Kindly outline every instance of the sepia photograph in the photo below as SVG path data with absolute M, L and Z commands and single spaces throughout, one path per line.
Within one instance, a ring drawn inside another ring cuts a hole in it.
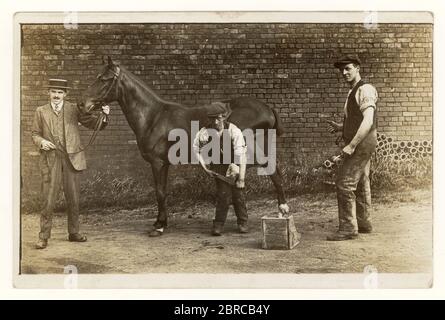
M 433 280 L 433 42 L 434 18 L 431 12 L 342 11 L 338 12 L 214 12 L 18 12 L 14 17 L 14 140 L 17 174 L 14 219 L 14 286 L 18 288 L 309 288 L 432 288 Z

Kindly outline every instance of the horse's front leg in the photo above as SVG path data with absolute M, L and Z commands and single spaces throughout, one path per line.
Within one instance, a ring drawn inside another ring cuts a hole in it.
M 167 226 L 167 215 L 165 201 L 166 203 L 167 184 L 167 180 L 169 164 L 152 164 L 152 169 L 155 185 L 157 204 L 158 202 L 158 215 L 156 220 L 154 224 L 154 230 L 150 232 L 149 236 L 153 237 L 162 235 L 165 227 Z

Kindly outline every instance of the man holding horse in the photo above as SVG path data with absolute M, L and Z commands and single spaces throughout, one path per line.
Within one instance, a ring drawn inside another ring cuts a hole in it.
M 79 123 L 91 129 L 103 130 L 107 125 L 107 116 L 110 110 L 109 105 L 102 106 L 103 117 L 84 112 L 74 104 L 65 100 L 69 88 L 67 79 L 50 79 L 48 86 L 49 103 L 39 107 L 36 110 L 32 128 L 32 137 L 34 144 L 40 149 L 40 165 L 42 176 L 42 194 L 46 199 L 45 208 L 41 211 L 39 240 L 36 244 L 36 249 L 43 249 L 47 247 L 51 233 L 53 212 L 59 191 L 62 185 L 68 209 L 68 229 L 69 235 L 68 240 L 74 242 L 87 242 L 86 236 L 79 233 L 79 210 L 80 174 L 86 167 L 85 155 L 81 143 L 79 129 Z
M 247 223 L 248 217 L 244 194 L 246 166 L 247 161 L 246 156 L 246 144 L 241 130 L 235 125 L 227 121 L 231 111 L 229 106 L 225 103 L 215 102 L 207 107 L 207 115 L 209 120 L 209 124 L 201 129 L 197 134 L 194 140 L 193 148 L 203 169 L 211 176 L 215 177 L 217 193 L 216 195 L 217 199 L 215 217 L 211 234 L 215 236 L 221 236 L 226 219 L 229 207 L 232 201 L 237 219 L 238 229 L 240 233 L 248 233 L 248 228 Z M 215 142 L 218 147 L 219 154 L 217 158 L 219 162 L 210 164 L 210 168 L 207 167 L 206 160 L 201 151 L 206 144 Z M 223 142 L 230 141 L 230 144 Z M 234 180 L 229 180 L 232 176 Z M 235 164 L 239 163 L 239 167 Z
M 343 149 L 343 162 L 338 171 L 336 184 L 337 190 L 339 225 L 338 231 L 328 237 L 327 240 L 334 241 L 348 240 L 357 238 L 359 233 L 372 233 L 372 228 L 370 212 L 371 206 L 371 192 L 369 176 L 371 155 L 375 150 L 377 142 L 376 119 L 376 104 L 378 97 L 376 89 L 362 80 L 360 74 L 360 60 L 357 56 L 347 55 L 333 64 L 341 73 L 350 88 L 344 107 L 345 114 L 343 124 L 329 121 L 329 132 L 334 133 L 342 130 L 342 136 L 346 145 Z

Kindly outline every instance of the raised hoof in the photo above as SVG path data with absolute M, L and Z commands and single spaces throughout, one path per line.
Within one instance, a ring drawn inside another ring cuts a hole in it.
M 290 209 L 287 203 L 283 203 L 285 204 L 280 204 L 279 207 L 279 214 L 280 214 L 286 217 L 289 215 Z
M 149 237 L 158 237 L 163 235 L 163 232 L 160 231 L 155 229 L 156 230 L 151 230 L 153 231 L 149 232 Z

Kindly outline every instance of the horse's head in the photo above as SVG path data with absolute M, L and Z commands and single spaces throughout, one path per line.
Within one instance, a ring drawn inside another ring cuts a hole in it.
M 83 109 L 84 112 L 89 112 L 99 108 L 104 104 L 118 100 L 118 92 L 119 82 L 121 70 L 118 65 L 114 63 L 108 55 L 108 60 L 102 70 L 97 76 L 95 81 L 87 88 L 82 97 L 81 101 L 78 102 L 78 107 Z

